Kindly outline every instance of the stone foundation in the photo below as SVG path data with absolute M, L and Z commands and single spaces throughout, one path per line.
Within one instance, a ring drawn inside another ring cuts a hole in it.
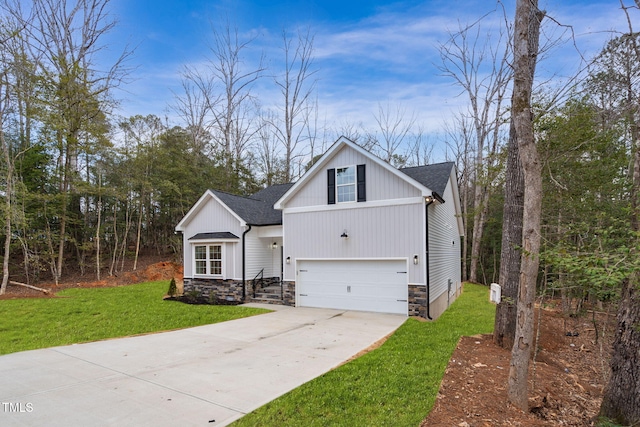
M 208 300 L 223 299 L 221 300 L 242 302 L 243 292 L 242 282 L 240 281 L 216 279 L 196 279 L 184 278 L 184 295 L 192 295 L 196 297 L 203 297 Z
M 246 290 L 245 301 L 243 301 L 243 287 L 241 281 L 216 279 L 196 279 L 184 278 L 184 295 L 190 295 L 207 300 L 214 300 L 219 299 L 229 301 L 234 301 L 240 303 L 245 302 L 253 298 L 253 280 L 246 280 Z M 274 304 L 295 305 L 295 285 L 291 282 L 284 282 L 283 285 L 284 296 L 283 301 L 279 298 L 267 302 Z M 280 285 L 280 277 L 269 277 L 262 280 L 263 287 Z M 292 289 L 291 293 L 287 294 L 288 287 Z M 260 290 L 256 289 L 256 294 Z
M 421 317 L 427 319 L 427 293 L 425 285 L 420 285 L 408 284 L 409 304 L 408 315 Z M 436 319 L 448 308 L 450 304 L 454 302 L 461 293 L 461 287 L 457 289 L 454 286 L 450 291 L 450 293 L 445 292 L 441 296 L 434 300 L 429 305 L 429 313 L 432 319 Z
M 295 282 L 288 281 L 284 281 L 282 284 L 283 293 L 282 297 L 283 305 L 290 306 L 295 306 Z
M 427 297 L 426 286 L 424 285 L 408 284 L 408 316 L 416 316 L 426 318 L 426 311 Z

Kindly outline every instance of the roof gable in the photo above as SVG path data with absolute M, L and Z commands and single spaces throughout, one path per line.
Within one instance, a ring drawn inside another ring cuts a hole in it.
M 324 170 L 327 164 L 345 147 L 349 147 L 390 173 L 398 177 L 421 191 L 424 196 L 431 195 L 431 190 L 423 184 L 412 177 L 402 172 L 350 140 L 343 136 L 338 139 L 316 163 L 275 203 L 275 209 L 284 209 L 287 202 L 308 182 L 317 174 Z
M 191 220 L 194 217 L 201 211 L 206 204 L 213 200 L 221 206 L 237 219 L 239 223 L 243 226 L 246 224 L 245 220 L 242 218 L 219 198 L 215 192 L 211 190 L 207 190 L 192 207 L 175 227 L 175 231 L 184 231 L 187 225 Z

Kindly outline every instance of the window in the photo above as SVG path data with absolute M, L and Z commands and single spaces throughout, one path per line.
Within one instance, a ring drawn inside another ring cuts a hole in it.
M 202 275 L 222 275 L 222 245 L 199 245 L 194 247 L 195 270 L 195 274 Z
M 356 201 L 356 169 L 353 165 L 348 167 L 340 168 L 336 169 L 336 178 L 337 200 L 338 203 L 347 202 L 352 202 Z
M 366 202 L 366 164 L 359 164 L 361 165 L 344 167 L 335 169 L 333 168 L 327 170 L 327 200 L 330 205 L 338 203 L 353 202 Z

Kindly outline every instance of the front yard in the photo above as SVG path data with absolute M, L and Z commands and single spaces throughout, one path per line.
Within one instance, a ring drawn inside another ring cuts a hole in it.
M 158 281 L 134 285 L 106 288 L 79 288 L 69 289 L 58 292 L 56 298 L 36 298 L 0 300 L 0 354 L 4 354 L 27 350 L 163 331 L 215 323 L 268 312 L 262 309 L 228 306 L 190 305 L 162 299 L 169 286 L 169 281 Z
M 410 318 L 380 347 L 292 391 L 238 420 L 233 426 L 275 425 L 390 426 L 418 426 L 434 405 L 447 364 L 461 336 L 490 333 L 493 327 L 494 306 L 488 302 L 487 287 L 467 284 L 461 297 L 435 322 L 425 322 Z M 59 292 L 56 298 L 0 300 L 0 355 L 26 350 L 204 325 L 263 313 L 267 310 L 233 306 L 189 305 L 161 299 L 168 289 L 168 280 L 113 288 L 69 289 Z

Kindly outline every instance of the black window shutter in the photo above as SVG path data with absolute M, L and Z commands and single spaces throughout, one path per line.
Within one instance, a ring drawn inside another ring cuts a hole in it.
M 335 186 L 335 169 L 328 169 L 327 172 L 328 194 L 328 204 L 335 204 L 335 197 L 336 193 Z
M 366 202 L 366 165 L 362 164 L 357 166 L 357 202 Z

